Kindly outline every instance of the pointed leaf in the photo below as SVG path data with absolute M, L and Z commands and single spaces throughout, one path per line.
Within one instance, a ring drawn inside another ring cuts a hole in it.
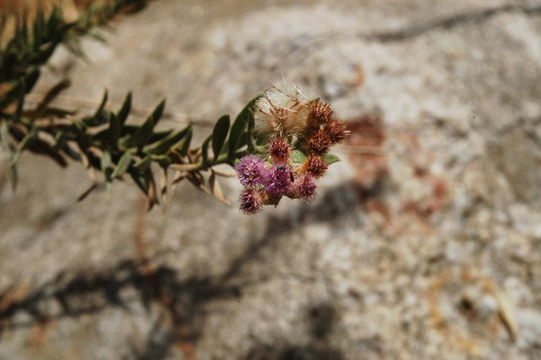
M 100 163 L 101 170 L 105 178 L 106 182 L 110 182 L 111 180 L 110 176 L 111 172 L 110 170 L 111 160 L 111 156 L 109 152 L 108 151 L 104 151 L 103 155 L 101 156 Z
M 22 153 L 24 149 L 25 149 L 37 138 L 37 134 L 38 132 L 37 128 L 33 127 L 24 137 L 19 143 L 16 150 L 13 154 L 10 160 L 10 164 L 12 165 L 16 164 Z
M 331 154 L 328 154 L 324 155 L 325 164 L 329 165 L 340 161 L 340 158 L 335 155 Z
M 129 148 L 130 147 L 141 147 L 147 144 L 151 138 L 153 134 L 153 130 L 157 123 L 160 119 L 163 113 L 165 105 L 165 100 L 163 100 L 155 109 L 151 115 L 147 119 L 135 133 L 126 141 L 125 146 Z
M 119 121 L 117 116 L 113 113 L 108 113 L 109 115 L 109 126 L 108 131 L 109 139 L 109 143 L 111 147 L 116 148 L 121 132 L 121 125 Z
M 203 143 L 201 147 L 202 154 L 203 164 L 207 164 L 208 160 L 208 149 L 210 141 L 211 141 L 212 135 L 210 135 Z
M 212 144 L 214 156 L 214 162 L 216 162 L 220 154 L 229 130 L 230 122 L 229 115 L 223 115 L 217 122 L 214 128 L 212 136 Z
M 247 140 L 245 144 L 241 144 L 240 141 L 244 134 L 248 131 L 247 127 L 248 123 L 253 121 L 253 108 L 255 104 L 261 97 L 260 94 L 248 103 L 238 115 L 235 120 L 231 128 L 230 136 L 229 141 L 229 155 L 230 157 L 234 156 L 235 151 L 249 142 Z
M 150 154 L 164 154 L 168 152 L 173 146 L 181 140 L 188 134 L 191 129 L 191 124 L 187 126 L 187 127 L 180 131 L 172 134 L 167 137 L 151 148 L 145 151 L 145 153 Z
M 131 164 L 133 159 L 131 153 L 127 152 L 122 155 L 122 156 L 118 162 L 118 163 L 111 176 L 113 178 L 122 176 L 128 169 Z
M 132 95 L 130 91 L 126 97 L 121 108 L 118 112 L 117 114 L 118 120 L 122 127 L 125 123 L 131 110 L 132 102 Z
M 179 153 L 183 156 L 186 156 L 188 152 L 190 147 L 191 141 L 193 134 L 192 128 L 190 126 L 187 134 L 182 145 L 179 149 Z

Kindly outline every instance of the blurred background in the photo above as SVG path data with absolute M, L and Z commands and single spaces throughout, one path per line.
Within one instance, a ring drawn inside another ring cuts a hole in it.
M 155 0 L 143 11 L 113 21 L 106 44 L 89 38 L 83 41 L 88 60 L 82 60 L 59 48 L 35 91 L 38 95 L 65 76 L 74 84 L 58 101 L 65 106 L 94 110 L 106 88 L 116 105 L 132 90 L 135 106 L 143 114 L 166 97 L 170 127 L 194 121 L 199 140 L 207 134 L 213 121 L 224 113 L 236 114 L 257 93 L 285 78 L 310 94 L 332 104 L 337 117 L 347 122 L 352 134 L 336 152 L 342 158 L 320 182 L 318 197 L 311 202 L 287 201 L 251 217 L 240 213 L 236 199 L 241 187 L 234 178 L 224 184 L 224 193 L 234 203 L 229 207 L 183 183 L 167 207 L 146 212 L 146 200 L 131 182 L 116 182 L 111 193 L 102 189 L 81 202 L 75 200 L 92 182 L 79 163 L 62 170 L 51 160 L 26 153 L 20 161 L 18 189 L 12 192 L 5 162 L 0 166 L 0 359 L 254 359 L 258 360 L 391 359 L 541 359 L 541 86 L 541 0 L 343 0 L 339 1 Z M 90 1 L 60 1 L 68 15 L 76 17 Z M 0 12 L 11 12 L 22 5 L 20 0 L 0 0 Z

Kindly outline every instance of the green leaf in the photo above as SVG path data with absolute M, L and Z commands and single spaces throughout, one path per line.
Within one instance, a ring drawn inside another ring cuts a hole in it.
M 130 152 L 125 152 L 122 156 L 118 162 L 118 163 L 111 176 L 113 178 L 122 176 L 128 169 L 131 164 L 133 160 L 132 156 Z
M 141 147 L 147 144 L 151 138 L 153 134 L 153 130 L 159 120 L 162 116 L 165 105 L 165 100 L 163 100 L 155 109 L 153 112 L 141 126 L 131 137 L 126 140 L 125 146 L 129 148 L 132 147 Z
M 36 139 L 38 131 L 37 128 L 33 127 L 24 137 L 20 142 L 18 145 L 16 150 L 11 157 L 10 162 L 11 165 L 15 165 L 18 161 L 24 149 L 28 146 Z
M 248 143 L 248 141 L 243 145 L 240 140 L 242 139 L 243 135 L 247 133 L 247 124 L 253 121 L 253 108 L 255 104 L 261 97 L 260 94 L 248 103 L 238 115 L 235 120 L 231 128 L 229 140 L 229 156 L 233 157 L 235 152 L 240 148 Z
M 293 163 L 304 163 L 307 158 L 307 156 L 302 152 L 298 150 L 294 150 L 291 155 L 290 158 Z
M 201 147 L 202 153 L 203 164 L 207 164 L 208 160 L 208 149 L 211 138 L 212 140 L 212 135 L 210 135 L 203 143 Z
M 120 125 L 123 126 L 125 123 L 131 110 L 132 102 L 132 95 L 130 91 L 126 97 L 121 108 L 120 109 L 117 114 L 117 117 Z
M 99 107 L 96 111 L 94 115 L 94 117 L 98 117 L 100 114 L 105 108 L 106 104 L 108 100 L 108 91 L 106 90 L 103 97 Z
M 230 120 L 229 115 L 223 115 L 217 122 L 214 128 L 212 135 L 212 145 L 214 156 L 214 162 L 216 162 L 218 158 L 223 146 L 228 133 L 230 124 Z
M 148 186 L 146 180 L 145 182 L 144 174 L 142 174 L 138 171 L 134 169 L 131 169 L 128 171 L 133 180 L 136 184 L 142 191 L 145 194 L 149 193 L 148 192 Z
M 108 113 L 110 118 L 109 126 L 108 130 L 109 140 L 111 147 L 116 148 L 121 132 L 121 125 L 117 116 L 113 113 Z
M 173 129 L 168 129 L 170 130 L 158 131 L 153 132 L 151 139 L 149 140 L 149 144 L 159 141 L 163 139 L 173 133 Z M 127 135 L 134 134 L 135 132 L 139 130 L 139 126 L 133 125 L 125 125 L 121 128 L 122 132 L 121 137 Z
M 329 165 L 340 161 L 339 157 L 335 156 L 337 155 L 330 154 L 326 154 L 325 156 L 324 154 L 324 159 L 326 164 Z
M 188 132 L 181 147 L 179 148 L 179 152 L 182 156 L 186 156 L 189 150 L 193 133 L 192 127 L 190 126 L 188 130 Z
M 111 173 L 110 169 L 111 161 L 111 154 L 107 151 L 105 151 L 102 156 L 100 160 L 100 164 L 101 170 L 106 180 L 106 182 L 110 182 L 111 180 L 111 176 L 110 178 Z
M 136 162 L 134 165 L 135 168 L 144 168 L 148 166 L 150 164 L 151 160 L 150 156 L 145 156 L 145 157 Z
M 9 134 L 9 130 L 8 126 L 7 121 L 2 121 L 1 125 L 0 126 L 0 140 L 2 144 L 2 148 L 3 150 L 10 159 L 12 155 L 12 152 L 9 146 L 10 135 Z
M 145 153 L 150 154 L 164 154 L 168 152 L 173 146 L 184 138 L 191 130 L 191 124 L 182 130 L 176 133 L 171 134 L 150 149 L 144 151 Z

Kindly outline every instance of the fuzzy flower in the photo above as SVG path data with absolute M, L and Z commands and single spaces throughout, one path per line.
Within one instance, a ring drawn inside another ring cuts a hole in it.
M 309 200 L 316 195 L 316 180 L 324 175 L 328 167 L 324 157 L 332 146 L 342 141 L 348 133 L 344 124 L 332 118 L 333 112 L 329 105 L 318 100 L 309 100 L 293 85 L 283 85 L 266 91 L 253 107 L 254 132 L 259 135 L 258 139 L 265 139 L 265 143 L 252 148 L 256 151 L 265 148 L 267 152 L 261 158 L 251 155 L 243 157 L 236 167 L 240 182 L 245 187 L 240 197 L 240 209 L 247 214 L 257 213 L 263 206 L 278 205 L 283 195 L 290 198 Z M 301 160 L 306 157 L 301 165 Z
M 270 143 L 268 152 L 274 164 L 280 163 L 284 163 L 288 161 L 291 151 L 291 147 L 289 143 L 283 139 L 277 138 Z
M 325 161 L 321 156 L 309 156 L 307 160 L 305 162 L 303 167 L 305 172 L 310 175 L 316 178 L 318 178 L 322 176 L 325 172 L 327 170 L 328 166 Z
M 318 100 L 316 100 L 311 103 L 310 110 L 307 121 L 307 125 L 310 130 L 314 131 L 319 129 L 321 125 L 323 125 L 331 120 L 333 112 L 329 104 L 324 103 Z
M 331 140 L 332 144 L 337 144 L 344 140 L 347 135 L 349 132 L 346 128 L 345 124 L 343 122 L 335 120 L 331 120 L 325 127 L 325 131 L 326 130 L 329 136 L 330 142 Z
M 286 194 L 290 188 L 292 181 L 292 174 L 290 169 L 284 165 L 277 165 L 272 168 L 266 185 L 266 189 L 269 194 L 274 197 L 280 197 Z
M 291 84 L 284 83 L 281 87 L 274 86 L 263 94 L 263 97 L 256 102 L 254 115 L 255 131 L 259 133 L 274 133 L 282 136 L 298 134 L 304 130 L 310 110 L 310 102 L 301 92 L 298 88 Z
M 331 140 L 328 133 L 324 129 L 320 129 L 309 137 L 307 140 L 307 147 L 308 153 L 312 154 L 321 155 L 325 154 L 331 146 Z
M 267 171 L 264 166 L 264 160 L 254 155 L 248 155 L 243 157 L 235 167 L 240 180 L 241 184 L 248 187 L 251 187 L 265 183 L 267 176 Z
M 316 184 L 312 176 L 306 175 L 297 179 L 294 184 L 293 189 L 293 197 L 303 199 L 309 200 L 315 196 Z
M 261 209 L 262 205 L 262 197 L 261 193 L 257 190 L 253 189 L 245 189 L 240 196 L 240 208 L 244 213 L 249 214 L 253 214 L 257 212 Z

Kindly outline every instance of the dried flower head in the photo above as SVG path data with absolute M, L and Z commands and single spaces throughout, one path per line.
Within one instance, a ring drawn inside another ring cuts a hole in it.
M 332 144 L 329 135 L 325 129 L 321 129 L 316 132 L 312 134 L 307 140 L 307 150 L 309 154 L 323 155 L 327 152 Z
M 316 178 L 320 177 L 324 174 L 328 167 L 323 157 L 311 155 L 307 159 L 304 164 L 304 172 Z
M 288 161 L 291 151 L 291 145 L 285 140 L 281 138 L 277 138 L 272 140 L 269 146 L 269 150 L 268 151 L 269 155 L 272 159 L 273 163 L 277 164 L 278 163 L 284 163 Z
M 259 133 L 273 133 L 285 136 L 300 133 L 305 128 L 308 115 L 310 111 L 310 103 L 306 97 L 293 85 L 289 84 L 285 84 L 281 87 L 274 86 L 265 92 L 261 99 L 256 102 L 254 116 L 254 130 Z
M 249 155 L 243 157 L 235 167 L 239 177 L 241 184 L 242 184 L 248 187 L 252 187 L 258 185 L 263 185 L 268 175 L 268 170 L 264 168 L 264 160 L 254 155 Z
M 348 133 L 348 132 L 344 123 L 340 121 L 336 120 L 331 120 L 330 122 L 326 124 L 325 129 L 327 132 L 329 136 L 329 138 L 332 143 L 333 144 L 337 144 L 344 140 Z
M 307 123 L 309 129 L 315 131 L 319 129 L 321 125 L 325 124 L 331 120 L 333 112 L 329 104 L 322 102 L 318 100 L 314 100 L 310 107 L 310 111 L 308 116 Z
M 250 189 L 245 189 L 240 196 L 240 208 L 244 213 L 249 214 L 253 214 L 257 212 L 261 209 L 262 205 L 262 194 L 260 190 Z

